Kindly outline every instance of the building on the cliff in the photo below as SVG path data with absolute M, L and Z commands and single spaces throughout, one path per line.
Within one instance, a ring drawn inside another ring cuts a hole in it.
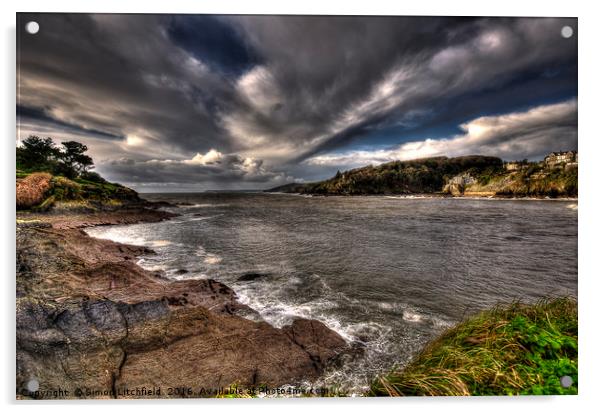
M 443 192 L 448 193 L 454 196 L 461 196 L 467 186 L 475 183 L 476 179 L 469 174 L 466 173 L 455 176 L 448 180 L 447 184 L 443 187 Z
M 469 174 L 464 173 L 466 174 L 461 174 L 454 177 L 449 180 L 448 184 L 457 185 L 468 185 L 472 184 L 476 182 L 476 179 Z
M 506 162 L 504 165 L 506 171 L 515 171 L 520 170 L 526 167 L 527 166 L 524 162 L 520 162 L 517 161 L 513 162 Z
M 568 151 L 564 152 L 553 152 L 548 155 L 544 158 L 544 162 L 545 166 L 549 168 L 559 166 L 564 164 L 566 167 L 577 166 L 578 162 L 578 155 L 577 151 Z

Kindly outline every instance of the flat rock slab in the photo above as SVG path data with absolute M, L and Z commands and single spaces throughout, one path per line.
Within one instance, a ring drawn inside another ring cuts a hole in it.
M 153 253 L 148 249 L 90 237 L 82 231 L 65 224 L 66 218 L 54 218 L 50 228 L 46 223 L 17 226 L 17 393 L 20 398 L 36 397 L 24 390 L 32 377 L 40 383 L 40 390 L 67 389 L 66 398 L 97 398 L 130 397 L 125 390 L 136 388 L 176 387 L 217 389 L 235 384 L 242 386 L 273 386 L 290 385 L 317 378 L 334 358 L 349 349 L 344 339 L 318 321 L 299 319 L 281 330 L 257 319 L 257 313 L 237 301 L 235 292 L 227 286 L 214 280 L 171 281 L 159 272 L 146 271 L 135 264 L 136 256 Z M 165 392 L 150 397 L 183 397 Z

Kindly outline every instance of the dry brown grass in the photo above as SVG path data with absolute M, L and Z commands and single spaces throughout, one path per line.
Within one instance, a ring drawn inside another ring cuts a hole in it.
M 30 208 L 39 204 L 45 199 L 45 196 L 51 187 L 51 183 L 52 175 L 44 172 L 37 173 L 33 173 L 22 179 L 17 181 L 16 186 L 16 205 L 17 209 L 25 209 Z

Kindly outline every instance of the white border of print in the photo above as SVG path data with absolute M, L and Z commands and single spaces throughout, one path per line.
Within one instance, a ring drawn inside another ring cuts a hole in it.
M 17 408 L 28 410 L 73 411 L 105 412 L 108 408 L 117 410 L 144 409 L 149 412 L 163 412 L 169 403 L 179 410 L 186 409 L 205 411 L 222 409 L 253 412 L 276 411 L 299 412 L 317 408 L 363 410 L 367 408 L 394 409 L 398 411 L 432 411 L 461 412 L 474 411 L 505 412 L 509 410 L 586 411 L 598 401 L 600 377 L 600 332 L 599 323 L 600 271 L 596 256 L 601 249 L 597 239 L 602 232 L 597 202 L 600 197 L 600 167 L 597 159 L 602 155 L 600 117 L 600 54 L 601 26 L 599 8 L 592 2 L 563 1 L 529 2 L 522 0 L 507 0 L 503 2 L 486 2 L 475 0 L 396 2 L 389 0 L 354 1 L 348 0 L 305 0 L 293 3 L 273 0 L 234 1 L 228 0 L 172 0 L 165 2 L 110 0 L 96 1 L 23 0 L 12 1 L 1 2 L 2 38 L 1 79 L 3 95 L 0 99 L 3 135 L 1 152 L 3 159 L 0 168 L 5 196 L 1 204 L 3 228 L 2 261 L 4 266 L 2 312 L 5 329 L 1 342 L 4 370 L 1 375 L 2 402 L 10 410 Z M 233 14 L 323 14 L 378 15 L 531 16 L 566 16 L 579 18 L 579 139 L 580 165 L 579 234 L 579 277 L 580 341 L 579 396 L 549 397 L 526 397 L 371 399 L 218 400 L 132 401 L 14 402 L 15 357 L 14 259 L 15 255 L 14 186 L 14 150 L 12 137 L 15 133 L 15 17 L 17 11 L 47 12 L 210 13 Z

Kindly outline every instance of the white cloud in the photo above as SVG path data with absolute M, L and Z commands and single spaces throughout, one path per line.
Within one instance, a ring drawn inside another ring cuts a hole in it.
M 228 186 L 236 182 L 242 187 L 258 188 L 257 186 L 270 187 L 294 181 L 293 177 L 281 171 L 273 170 L 265 166 L 263 160 L 250 157 L 244 157 L 234 153 L 224 154 L 214 149 L 211 149 L 205 153 L 198 153 L 190 159 L 162 159 L 136 160 L 129 158 L 122 158 L 98 165 L 100 170 L 106 171 L 107 177 L 121 182 L 130 183 L 134 186 L 141 184 L 160 186 L 167 184 L 176 186 L 180 183 L 185 183 L 189 187 L 199 189 L 211 189 Z M 207 182 L 211 182 L 213 186 L 207 187 Z
M 237 92 L 246 99 L 247 103 L 267 115 L 272 110 L 274 106 L 280 103 L 283 97 L 278 90 L 277 84 L 271 72 L 264 66 L 257 66 L 239 78 L 236 85 Z
M 212 164 L 219 163 L 223 157 L 222 153 L 214 149 L 210 149 L 206 154 L 197 153 L 192 159 L 181 161 L 184 163 L 192 165 L 208 165 Z
M 404 143 L 394 148 L 370 151 L 360 150 L 337 154 L 320 155 L 309 158 L 306 162 L 310 165 L 355 167 L 370 164 L 376 164 L 396 160 L 406 160 L 434 156 L 458 156 L 472 154 L 478 154 L 498 156 L 507 159 L 539 158 L 552 150 L 576 149 L 577 145 L 577 101 L 572 99 L 561 103 L 538 106 L 526 111 L 494 116 L 484 116 L 459 125 L 463 133 L 446 139 L 428 139 Z

